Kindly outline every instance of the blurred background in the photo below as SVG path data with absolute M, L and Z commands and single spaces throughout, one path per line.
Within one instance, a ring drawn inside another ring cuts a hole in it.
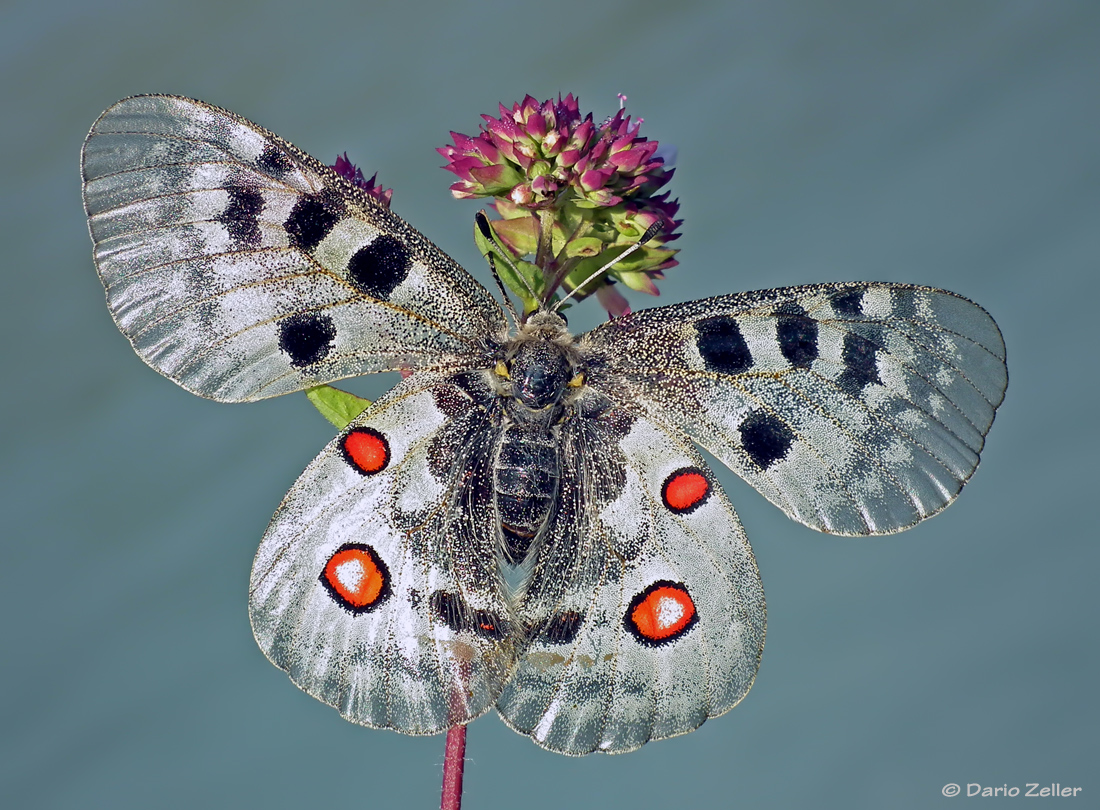
M 144 366 L 111 323 L 94 269 L 80 198 L 78 152 L 89 125 L 114 100 L 142 91 L 184 94 L 228 107 L 330 163 L 340 151 L 395 192 L 393 208 L 486 282 L 471 236 L 476 204 L 452 201 L 438 154 L 451 129 L 472 135 L 497 103 L 574 92 L 599 121 L 626 95 L 647 136 L 679 148 L 671 190 L 682 202 L 682 252 L 656 300 L 633 294 L 634 307 L 795 283 L 865 278 L 943 286 L 978 301 L 998 319 L 1008 346 L 1011 385 L 974 479 L 951 509 L 905 534 L 877 539 L 828 538 L 795 524 L 724 469 L 721 477 L 754 545 L 769 602 L 768 639 L 757 683 L 740 707 L 689 735 L 619 757 L 567 758 L 545 752 L 489 715 L 469 727 L 466 807 L 922 807 L 942 805 L 944 784 L 1083 786 L 1079 802 L 1096 802 L 1096 730 L 1100 725 L 1095 492 L 1097 481 L 1097 267 L 1100 256 L 1100 6 L 1093 2 L 609 2 L 157 2 L 109 0 L 44 4 L 8 0 L 0 8 L 0 222 L 4 263 L 0 323 L 4 373 L 0 561 L 0 801 L 7 808 L 434 807 L 438 801 L 444 738 L 416 739 L 354 726 L 297 689 L 261 655 L 250 634 L 246 596 L 252 555 L 281 496 L 334 432 L 300 394 L 249 406 L 219 405 L 193 397 Z M 586 329 L 602 319 L 594 301 L 570 312 L 573 326 Z M 355 389 L 372 396 L 393 381 L 370 378 Z

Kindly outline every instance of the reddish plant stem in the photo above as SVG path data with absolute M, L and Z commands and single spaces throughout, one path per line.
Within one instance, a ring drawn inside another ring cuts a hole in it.
M 466 737 L 466 725 L 457 725 L 448 730 L 446 741 L 441 804 L 441 810 L 460 810 L 463 786 L 463 777 L 465 757 Z

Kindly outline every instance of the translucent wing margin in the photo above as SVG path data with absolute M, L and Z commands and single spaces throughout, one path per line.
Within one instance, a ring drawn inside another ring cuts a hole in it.
M 515 607 L 528 634 L 528 645 L 496 706 L 507 724 L 550 750 L 570 755 L 629 752 L 650 741 L 686 733 L 735 706 L 748 691 L 758 670 L 765 632 L 764 597 L 755 561 L 736 514 L 697 452 L 686 442 L 657 423 L 610 408 L 602 416 L 574 421 L 563 427 L 563 474 L 557 515 L 539 553 L 533 575 Z
M 434 734 L 473 719 L 492 707 L 514 664 L 513 619 L 496 566 L 497 542 L 486 488 L 477 475 L 487 467 L 492 434 L 480 405 L 476 377 L 440 377 L 427 372 L 414 375 L 373 405 L 323 450 L 296 482 L 275 515 L 257 553 L 252 572 L 249 605 L 254 634 L 263 652 L 303 690 L 340 711 L 351 722 L 414 734 Z
M 82 150 L 84 198 L 97 266 L 115 322 L 146 363 L 192 392 L 221 401 L 257 400 L 368 372 L 399 369 L 468 367 L 488 336 L 504 336 L 507 327 L 498 304 L 468 273 L 392 212 L 323 165 L 274 134 L 226 110 L 189 99 L 170 96 L 136 96 L 112 105 L 92 127 Z
M 984 439 L 1007 387 L 1004 343 L 995 322 L 982 308 L 962 297 L 937 289 L 885 283 L 848 283 L 795 287 L 726 296 L 639 312 L 605 323 L 582 338 L 582 344 L 593 357 L 589 384 L 600 390 L 623 391 L 640 407 L 674 423 L 793 518 L 820 531 L 851 535 L 884 534 L 906 528 L 950 505 L 977 466 Z

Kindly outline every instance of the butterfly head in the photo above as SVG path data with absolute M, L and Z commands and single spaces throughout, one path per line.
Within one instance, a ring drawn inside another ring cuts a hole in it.
M 518 336 L 508 344 L 493 369 L 499 396 L 512 398 L 529 411 L 545 411 L 559 405 L 584 385 L 585 374 L 580 357 L 574 346 L 574 338 L 568 331 L 562 318 L 554 313 L 542 312 L 534 315 L 522 327 Z

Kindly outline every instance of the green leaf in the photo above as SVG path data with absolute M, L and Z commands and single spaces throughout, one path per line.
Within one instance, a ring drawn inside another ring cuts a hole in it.
M 341 430 L 349 424 L 371 405 L 371 401 L 327 385 L 320 385 L 306 390 L 306 395 L 310 401 L 327 420 Z
M 537 246 L 538 220 L 531 216 L 502 220 L 491 220 L 494 235 L 514 253 L 520 256 L 535 252 Z
M 514 264 L 519 273 L 523 273 L 531 287 L 537 293 L 544 284 L 541 274 L 530 263 L 517 261 L 504 246 L 485 238 L 475 224 L 474 231 L 474 239 L 480 252 L 484 255 L 494 254 L 502 259 L 496 262 L 496 270 L 502 281 L 510 290 L 520 298 L 525 311 L 533 311 L 538 308 L 538 301 L 530 295 L 527 287 L 516 271 L 512 269 L 509 262 Z M 490 225 L 495 228 L 499 221 L 490 221 Z
M 588 257 L 595 256 L 601 253 L 607 245 L 602 239 L 592 236 L 573 238 L 567 245 L 566 256 Z

